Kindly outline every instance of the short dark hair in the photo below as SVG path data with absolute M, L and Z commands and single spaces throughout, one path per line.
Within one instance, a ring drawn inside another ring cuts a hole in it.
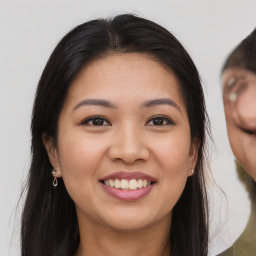
M 256 29 L 254 29 L 254 31 L 241 42 L 231 53 L 228 57 L 223 66 L 222 71 L 222 73 L 225 69 L 229 68 L 236 67 L 247 69 L 255 73 L 256 73 Z
M 173 210 L 170 235 L 172 251 L 172 256 L 183 255 L 206 256 L 208 249 L 208 208 L 204 175 L 205 143 L 207 120 L 203 90 L 198 72 L 193 62 L 187 52 L 176 38 L 164 28 L 154 22 L 128 14 L 123 14 L 110 19 L 98 19 L 87 22 L 78 26 L 68 33 L 59 43 L 51 55 L 41 76 L 37 89 L 34 103 L 31 127 L 32 135 L 32 143 L 31 147 L 32 159 L 27 184 L 27 196 L 22 216 L 21 242 L 22 250 L 22 256 L 34 255 L 41 256 L 51 255 L 60 256 L 69 256 L 74 254 L 78 247 L 80 239 L 74 202 L 69 196 L 61 178 L 58 187 L 55 191 L 52 187 L 51 165 L 46 151 L 42 142 L 42 134 L 45 133 L 57 140 L 58 119 L 71 84 L 83 68 L 94 60 L 98 59 L 112 53 L 146 53 L 169 68 L 177 77 L 186 106 L 191 130 L 191 140 L 195 137 L 199 138 L 201 143 L 199 149 L 195 174 L 188 179 L 184 190 Z

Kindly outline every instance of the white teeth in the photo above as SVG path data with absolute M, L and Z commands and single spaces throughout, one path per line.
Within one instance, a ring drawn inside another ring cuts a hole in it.
M 110 187 L 114 187 L 115 186 L 115 182 L 113 180 L 109 180 L 109 185 Z
M 123 180 L 116 179 L 114 180 L 110 179 L 108 180 L 104 180 L 104 184 L 108 186 L 113 187 L 120 189 L 127 190 L 135 190 L 140 188 L 149 186 L 151 183 L 151 182 L 147 180 L 137 179 L 139 180 L 134 179 L 130 180 L 122 179 Z
M 129 189 L 134 190 L 135 188 L 136 190 L 138 186 L 137 185 L 137 181 L 134 179 L 133 179 L 129 181 Z
M 142 185 L 143 187 L 147 187 L 147 180 L 143 180 Z
M 128 189 L 129 187 L 129 181 L 124 179 L 122 179 L 120 183 L 120 188 L 123 189 Z
M 139 179 L 137 182 L 137 184 L 138 188 L 142 188 L 142 179 Z
M 117 179 L 115 179 L 115 188 L 120 188 L 120 181 Z

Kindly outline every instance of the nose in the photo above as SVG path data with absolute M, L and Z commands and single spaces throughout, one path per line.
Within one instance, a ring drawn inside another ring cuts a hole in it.
M 240 95 L 237 104 L 237 123 L 241 125 L 243 127 L 250 130 L 256 130 L 256 84 L 252 84 L 246 88 L 244 92 Z
M 121 126 L 115 134 L 108 152 L 109 154 L 109 158 L 113 161 L 119 161 L 123 162 L 127 164 L 132 164 L 138 161 L 147 161 L 149 158 L 149 150 L 145 142 L 144 136 L 143 135 L 141 131 L 133 125 L 127 125 L 129 124 Z

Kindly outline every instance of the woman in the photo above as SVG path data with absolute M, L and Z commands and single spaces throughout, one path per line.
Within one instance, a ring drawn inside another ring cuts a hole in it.
M 256 253 L 256 183 L 256 29 L 249 36 L 242 41 L 230 55 L 224 65 L 222 76 L 223 86 L 223 97 L 225 112 L 228 135 L 232 150 L 237 160 L 236 161 L 237 170 L 239 177 L 245 185 L 250 197 L 251 203 L 251 212 L 246 227 L 243 232 L 233 245 L 220 255 L 225 256 L 231 255 L 248 256 L 254 256 Z
M 148 20 L 129 15 L 121 15 L 109 20 L 98 19 L 82 24 L 67 34 L 59 43 L 48 61 L 38 85 L 33 111 L 32 126 L 32 160 L 28 182 L 28 192 L 22 218 L 22 255 L 65 255 L 69 256 L 102 255 L 195 255 L 207 255 L 208 231 L 208 217 L 204 175 L 204 155 L 206 116 L 204 98 L 199 76 L 196 68 L 186 51 L 173 35 L 160 26 Z

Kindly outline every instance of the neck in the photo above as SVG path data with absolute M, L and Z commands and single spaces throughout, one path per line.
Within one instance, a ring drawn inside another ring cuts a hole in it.
M 93 256 L 97 255 L 112 256 L 138 256 L 136 255 L 145 256 L 170 256 L 170 239 L 169 235 L 170 229 L 170 220 L 168 226 L 166 221 L 161 221 L 152 226 L 138 230 L 118 230 L 105 227 L 101 225 L 91 225 L 87 223 L 79 223 L 80 235 L 80 244 L 77 252 L 74 256 Z

